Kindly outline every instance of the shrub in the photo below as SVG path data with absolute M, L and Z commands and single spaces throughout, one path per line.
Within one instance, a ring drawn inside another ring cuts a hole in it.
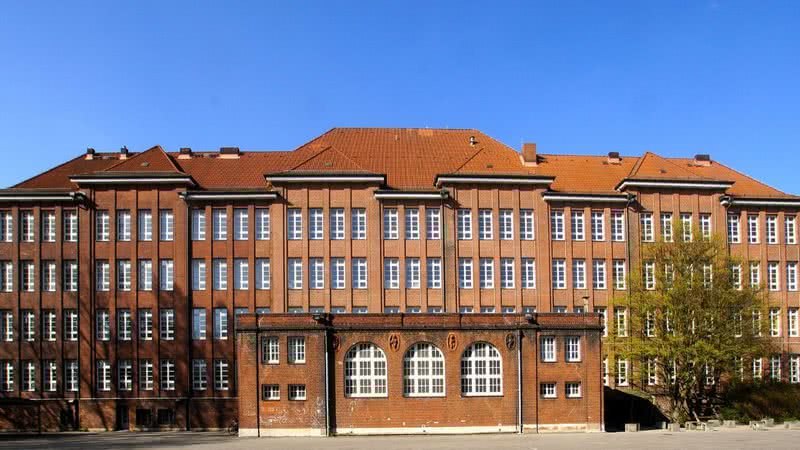
M 752 420 L 758 420 L 769 417 L 780 421 L 795 420 L 800 418 L 800 385 L 784 383 L 738 383 L 729 387 L 724 397 L 724 401 L 720 413 L 723 419 L 744 422 Z

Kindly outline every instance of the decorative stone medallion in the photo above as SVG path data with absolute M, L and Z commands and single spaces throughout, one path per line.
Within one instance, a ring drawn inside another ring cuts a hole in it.
M 453 333 L 449 333 L 447 337 L 447 342 L 446 340 L 447 348 L 451 351 L 455 351 L 458 345 L 458 344 L 456 335 Z
M 396 352 L 399 348 L 400 340 L 399 335 L 396 333 L 392 333 L 389 337 L 389 346 L 391 350 Z
M 515 347 L 516 343 L 516 339 L 514 335 L 510 333 L 506 335 L 505 340 L 506 345 L 508 349 L 509 350 L 513 350 Z

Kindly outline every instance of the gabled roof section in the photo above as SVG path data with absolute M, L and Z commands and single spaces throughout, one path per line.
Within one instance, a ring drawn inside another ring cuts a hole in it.
M 375 173 L 368 170 L 347 155 L 337 150 L 333 147 L 326 147 L 308 159 L 291 168 L 287 173 L 296 172 L 327 172 L 327 171 L 339 173 Z
M 93 160 L 86 160 L 85 155 L 81 155 L 51 169 L 12 186 L 13 189 L 43 189 L 47 190 L 56 189 L 75 189 L 76 185 L 70 181 L 70 177 L 76 173 L 80 173 L 102 171 L 115 164 L 119 161 L 114 153 L 111 158 L 100 157 L 105 155 L 97 155 Z
M 662 157 L 651 152 L 646 152 L 638 161 L 626 178 L 634 179 L 681 180 L 706 181 L 714 180 L 695 173 Z
M 178 168 L 170 156 L 163 150 L 161 146 L 157 145 L 149 149 L 124 160 L 104 170 L 104 172 L 117 173 L 161 173 L 178 174 L 185 175 L 185 172 Z

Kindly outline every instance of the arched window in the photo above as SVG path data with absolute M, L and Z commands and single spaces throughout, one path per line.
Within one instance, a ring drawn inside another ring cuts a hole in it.
M 404 357 L 404 395 L 414 397 L 445 396 L 445 378 L 444 357 L 441 351 L 433 344 L 421 342 L 416 344 L 409 348 Z
M 387 369 L 386 356 L 382 349 L 371 343 L 359 343 L 350 348 L 345 356 L 345 373 L 344 377 L 345 385 L 345 395 L 349 397 L 387 397 Z
M 502 361 L 499 351 L 492 345 L 485 342 L 476 342 L 469 346 L 463 353 L 461 361 L 461 387 L 463 396 L 483 396 L 502 395 Z

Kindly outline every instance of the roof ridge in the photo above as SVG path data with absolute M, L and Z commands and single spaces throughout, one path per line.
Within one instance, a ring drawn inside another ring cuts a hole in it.
M 109 172 L 118 167 L 131 162 L 143 156 L 151 152 L 157 151 L 166 158 L 169 164 L 175 172 L 186 174 L 183 170 L 177 166 L 169 154 L 166 153 L 160 145 L 156 145 L 146 150 L 138 153 L 129 158 L 123 159 L 117 163 L 110 166 L 103 170 L 103 172 Z

